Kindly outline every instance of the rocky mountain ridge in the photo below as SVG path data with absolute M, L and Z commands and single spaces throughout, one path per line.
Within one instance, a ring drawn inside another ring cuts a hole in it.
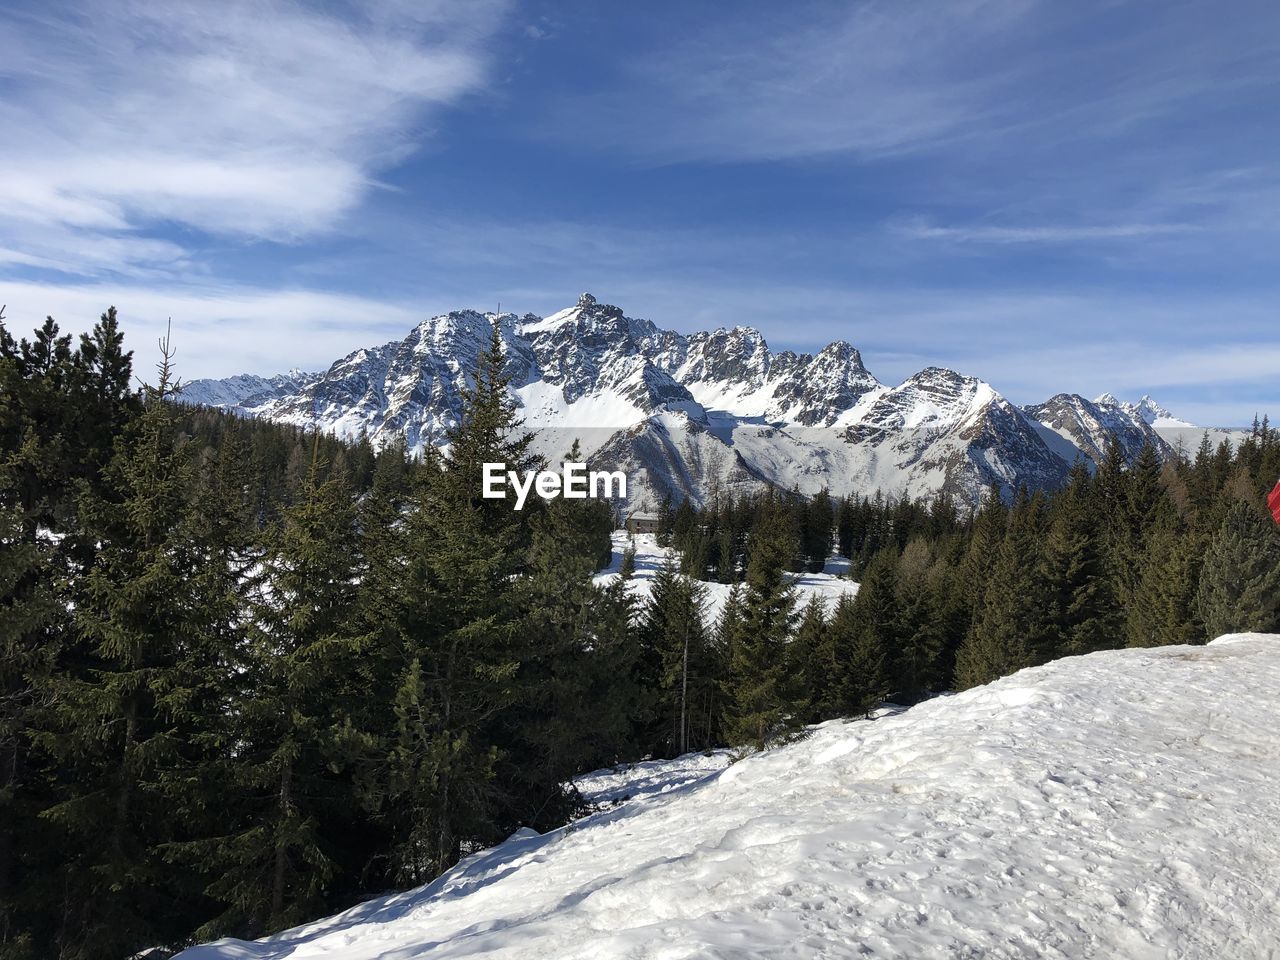
M 422 321 L 403 340 L 356 351 L 317 374 L 293 372 L 270 378 L 248 375 L 188 383 L 183 400 L 352 437 L 366 435 L 377 445 L 402 436 L 411 450 L 447 445 L 447 430 L 457 422 L 465 388 L 495 324 L 502 339 L 514 393 L 542 454 L 555 460 L 577 440 L 593 465 L 627 470 L 632 507 L 653 506 L 665 496 L 703 501 L 720 492 L 744 492 L 770 484 L 798 490 L 923 495 L 942 491 L 971 502 L 994 482 L 1007 493 L 1022 484 L 1039 489 L 1059 485 L 1077 457 L 1096 464 L 1113 435 L 1130 460 L 1149 442 L 1164 456 L 1172 452 L 1157 430 L 1161 422 L 1184 425 L 1148 397 L 1132 406 L 1107 395 L 1095 401 L 1064 393 L 1024 410 L 978 379 L 933 366 L 892 387 L 871 375 L 854 346 L 837 340 L 814 354 L 772 351 L 759 331 L 746 326 L 685 334 L 663 329 L 584 293 L 573 306 L 547 317 L 461 310 Z

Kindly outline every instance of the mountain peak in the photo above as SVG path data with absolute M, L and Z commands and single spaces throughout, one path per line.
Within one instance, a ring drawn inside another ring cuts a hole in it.
M 348 436 L 367 435 L 376 445 L 401 436 L 412 451 L 438 444 L 461 415 L 470 378 L 497 324 L 515 401 L 545 455 L 557 455 L 578 438 L 585 454 L 628 468 L 637 487 L 633 502 L 657 503 L 666 495 L 704 500 L 716 491 L 742 493 L 771 484 L 813 492 L 824 485 L 845 492 L 928 495 L 941 490 L 976 501 L 994 481 L 1007 491 L 1021 484 L 1045 489 L 1061 483 L 1078 455 L 1096 461 L 1109 435 L 1119 432 L 1135 452 L 1152 438 L 1168 413 L 1149 397 L 1129 406 L 1106 394 L 1096 406 L 1075 395 L 1062 395 L 1023 414 L 983 381 L 940 366 L 928 367 L 891 389 L 876 381 L 853 346 L 839 339 L 816 352 L 772 351 L 760 330 L 739 323 L 688 334 L 660 328 L 584 291 L 574 303 L 546 317 L 458 310 L 424 319 L 402 340 L 356 351 L 319 374 L 232 378 L 191 384 L 184 399 Z
M 1165 407 L 1145 393 L 1136 404 L 1120 401 L 1112 393 L 1104 393 L 1093 402 L 1098 405 L 1118 408 L 1136 421 L 1155 426 L 1193 426 L 1188 422 L 1175 416 Z
M 1158 420 L 1174 420 L 1178 419 L 1166 408 L 1153 399 L 1150 395 L 1144 395 L 1134 407 L 1139 416 L 1148 423 L 1154 423 Z

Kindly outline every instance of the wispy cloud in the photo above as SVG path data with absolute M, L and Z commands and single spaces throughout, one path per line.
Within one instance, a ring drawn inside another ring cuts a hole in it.
M 86 332 L 109 305 L 118 305 L 127 346 L 135 352 L 135 370 L 148 372 L 157 336 L 163 334 L 170 320 L 178 356 L 178 370 L 184 379 L 227 376 L 239 372 L 270 374 L 293 368 L 320 369 L 355 349 L 402 338 L 425 315 L 417 306 L 373 298 L 307 289 L 264 289 L 225 283 L 169 285 L 157 283 L 107 282 L 76 284 L 0 281 L 0 302 L 7 304 L 6 324 L 15 336 L 25 335 L 51 314 L 66 332 Z
M 63 238 L 90 238 L 99 249 L 87 261 L 91 272 L 112 263 L 124 269 L 156 260 L 159 248 L 132 235 L 154 223 L 174 223 L 208 233 L 289 241 L 328 229 L 374 185 L 378 171 L 413 149 L 435 109 L 455 102 L 484 83 L 486 64 L 483 42 L 500 20 L 500 0 L 360 5 L 348 20 L 283 0 L 176 3 L 97 3 L 70 10 L 56 6 L 0 14 L 1 123 L 10 134 L 0 158 L 0 243 L 22 256 L 57 261 L 41 249 L 26 249 L 35 234 L 61 229 Z
M 989 74 L 983 56 L 991 56 L 1034 4 L 1031 0 L 955 0 L 942 4 L 875 1 L 827 6 L 816 17 L 810 8 L 773 8 L 772 15 L 719 19 L 712 30 L 689 36 L 661 49 L 637 51 L 624 59 L 619 88 L 559 102 L 554 110 L 563 121 L 592 129 L 594 142 L 623 147 L 639 156 L 662 160 L 772 160 L 844 152 L 878 155 L 895 153 L 967 134 L 968 125 L 999 112 L 995 95 L 1005 78 Z
M 672 43 L 620 51 L 617 81 L 580 97 L 557 100 L 537 122 L 548 136 L 562 136 L 567 129 L 591 129 L 591 142 L 656 162 L 759 161 L 852 155 L 871 160 L 925 153 L 963 154 L 970 163 L 1008 156 L 1009 151 L 1050 160 L 1078 157 L 1083 146 L 1105 143 L 1113 152 L 1123 139 L 1160 124 L 1173 124 L 1183 145 L 1208 149 L 1193 127 L 1211 123 L 1224 95 L 1236 100 L 1274 95 L 1279 47 L 1274 8 L 1252 1 L 1230 18 L 1200 3 L 1140 4 L 1093 0 L 1068 5 L 1045 0 L 861 0 L 857 2 L 795 5 L 699 23 Z
M 1158 237 L 1192 232 L 1201 228 L 1193 224 L 1175 223 L 1132 223 L 1085 225 L 1042 224 L 1032 225 L 1002 225 L 980 224 L 968 226 L 940 226 L 921 218 L 894 222 L 890 228 L 897 234 L 914 239 L 969 243 L 1006 244 L 1042 244 L 1075 243 L 1087 241 L 1126 240 Z

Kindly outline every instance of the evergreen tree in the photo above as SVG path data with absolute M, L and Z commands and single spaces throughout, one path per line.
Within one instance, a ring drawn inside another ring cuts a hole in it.
M 1196 601 L 1201 563 L 1205 553 L 1205 539 L 1200 535 L 1169 523 L 1161 526 L 1150 536 L 1138 586 L 1128 611 L 1125 626 L 1126 644 L 1131 647 L 1147 647 L 1205 642 L 1204 626 L 1199 620 Z
M 898 620 L 890 629 L 895 641 L 891 663 L 891 688 L 898 703 L 910 704 L 919 701 L 933 689 L 939 680 L 940 660 L 945 641 L 943 630 L 944 626 L 929 580 L 934 561 L 932 549 L 922 537 L 908 542 L 897 562 L 894 611 Z
M 728 734 L 733 744 L 763 748 L 770 740 L 799 723 L 802 706 L 787 687 L 785 648 L 795 621 L 795 593 L 784 570 L 795 553 L 794 533 L 785 510 L 775 501 L 766 504 L 748 543 L 749 559 L 740 621 L 734 635 L 726 685 Z
M 650 595 L 641 612 L 636 631 L 646 700 L 651 704 L 646 736 L 642 736 L 643 752 L 657 756 L 676 756 L 689 750 L 690 719 L 697 711 L 693 704 L 705 704 L 708 689 L 716 680 L 703 619 L 704 592 L 697 582 L 679 573 L 672 559 L 668 558 L 653 580 Z
M 728 517 L 720 525 L 717 537 L 716 554 L 716 578 L 719 583 L 726 584 L 736 583 L 738 578 L 738 546 L 732 519 Z
M 1274 524 L 1250 503 L 1237 501 L 1231 504 L 1205 555 L 1197 597 L 1197 609 L 1209 638 L 1232 632 L 1280 632 L 1280 537 Z
M 1044 541 L 1040 583 L 1045 590 L 1046 617 L 1049 634 L 1046 638 L 1042 658 L 1086 653 L 1115 645 L 1121 619 L 1107 569 L 1104 536 L 1088 470 L 1079 462 L 1073 467 L 1067 486 L 1055 498 L 1049 529 Z
M 185 891 L 161 878 L 159 848 L 169 837 L 172 821 L 159 789 L 160 767 L 185 748 L 208 637 L 207 612 L 196 591 L 202 557 L 189 498 L 193 477 L 190 448 L 176 432 L 169 394 L 173 387 L 168 340 L 164 340 L 158 385 L 148 391 L 147 408 L 106 472 L 104 491 L 87 493 L 80 502 L 88 539 L 98 544 L 97 555 L 74 599 L 76 629 L 82 640 L 75 669 L 51 674 L 44 682 L 47 707 L 34 732 L 40 745 L 70 777 L 43 815 L 65 832 L 74 852 L 63 865 L 63 920 L 56 936 L 61 958 L 122 955 L 180 932 L 166 925 L 178 912 L 174 903 Z
M 209 881 L 206 893 L 224 906 L 210 929 L 238 929 L 254 937 L 294 924 L 330 905 L 329 884 L 339 873 L 339 844 L 350 837 L 344 828 L 354 814 L 355 795 L 346 766 L 359 736 L 351 722 L 359 694 L 364 637 L 353 636 L 350 620 L 357 593 L 355 502 L 343 476 L 319 480 L 324 466 L 316 456 L 297 499 L 267 536 L 262 591 L 253 603 L 250 636 L 237 652 L 237 687 L 216 779 L 222 795 L 244 798 L 233 825 L 222 836 L 183 847 L 181 856 L 202 862 Z
M 398 842 L 393 855 L 400 876 L 426 879 L 454 864 L 466 846 L 498 840 L 504 827 L 563 795 L 556 784 L 552 796 L 545 795 L 547 777 L 531 767 L 540 758 L 512 755 L 521 742 L 510 716 L 522 699 L 538 695 L 533 682 L 523 684 L 519 675 L 524 657 L 538 638 L 522 636 L 517 581 L 528 570 L 529 515 L 514 511 L 512 501 L 481 498 L 482 463 L 506 463 L 509 470 L 531 469 L 530 435 L 522 431 L 511 396 L 500 337 L 496 326 L 468 391 L 459 425 L 449 433 L 450 453 L 438 470 L 423 470 L 408 512 L 408 599 L 399 631 L 403 639 L 396 666 L 397 749 L 393 752 L 388 806 Z
M 835 715 L 831 708 L 831 680 L 834 666 L 825 604 L 820 596 L 814 594 L 803 608 L 795 634 L 787 649 L 788 671 L 792 684 L 796 687 L 795 698 L 805 704 L 804 720 L 811 724 Z
M 833 504 L 825 487 L 805 504 L 803 515 L 802 540 L 802 550 L 805 560 L 805 568 L 811 572 L 821 572 L 831 552 L 832 533 L 835 520 Z
M 961 565 L 961 580 L 965 587 L 964 600 L 974 628 L 980 615 L 986 591 L 1007 531 L 1009 516 L 1008 510 L 1001 496 L 999 487 L 992 484 L 975 515 L 968 547 Z
M 1046 613 L 1047 588 L 1043 580 L 1039 544 L 1041 521 L 1041 501 L 1038 495 L 1030 498 L 1024 496 L 1015 504 L 1006 536 L 999 549 L 984 596 L 980 616 L 973 631 L 958 651 L 956 667 L 956 684 L 962 689 L 985 683 L 1051 657 L 1052 629 Z
M 870 626 L 871 613 L 869 601 L 864 600 L 862 606 L 845 594 L 837 603 L 830 622 L 831 646 L 837 659 L 837 668 L 833 675 L 835 716 L 867 716 L 888 696 L 887 657 L 881 635 Z M 886 561 L 871 566 L 878 571 L 872 580 L 878 579 Z
M 53 866 L 29 855 L 50 837 L 37 815 L 42 805 L 40 772 L 30 750 L 29 736 L 39 708 L 38 686 L 48 680 L 65 625 L 54 584 L 54 545 L 43 537 L 33 543 L 26 541 L 24 517 L 15 506 L 0 506 L 0 957 L 24 960 L 38 956 L 28 917 L 40 914 L 40 898 L 56 895 L 42 882 Z M 0 489 L 8 493 L 4 472 L 0 471 Z
M 515 605 L 524 614 L 516 637 L 526 640 L 519 648 L 518 701 L 507 726 L 514 741 L 507 754 L 520 760 L 521 787 L 533 795 L 538 821 L 521 811 L 521 821 L 543 828 L 564 820 L 571 799 L 562 786 L 580 771 L 618 762 L 629 742 L 635 695 L 624 680 L 631 672 L 636 648 L 626 631 L 629 608 L 623 590 L 606 591 L 591 580 L 599 558 L 599 503 L 560 499 L 550 501 L 531 519 L 532 535 L 528 568 L 516 587 Z

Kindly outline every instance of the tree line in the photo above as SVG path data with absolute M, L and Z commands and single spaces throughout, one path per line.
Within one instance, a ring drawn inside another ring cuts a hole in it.
M 0 958 L 94 960 L 226 935 L 257 937 L 395 888 L 429 881 L 463 857 L 527 826 L 546 831 L 581 812 L 571 777 L 593 767 L 727 744 L 763 746 L 820 719 L 867 714 L 887 698 L 909 703 L 942 689 L 972 685 L 1050 657 L 1128 643 L 1200 642 L 1225 628 L 1275 628 L 1279 547 L 1257 504 L 1266 479 L 1280 472 L 1280 443 L 1265 423 L 1237 451 L 1225 446 L 1161 464 L 1152 450 L 1128 466 L 1115 450 L 1095 473 L 1078 467 L 1064 491 L 988 498 L 975 513 L 950 502 L 768 495 L 667 511 L 662 536 L 677 546 L 640 603 L 630 588 L 633 552 L 616 579 L 593 576 L 611 555 L 611 508 L 597 501 L 531 501 L 522 512 L 481 496 L 481 463 L 536 466 L 510 394 L 496 334 L 475 375 L 446 453 L 420 456 L 183 405 L 167 341 L 152 385 L 137 391 L 114 309 L 77 342 L 49 322 L 20 342 L 0 325 Z M 791 572 L 821 569 L 834 548 L 849 558 L 862 589 L 835 605 L 799 603 Z M 730 585 L 722 615 L 710 622 L 704 580 Z
M 728 694 L 721 742 L 764 742 L 781 728 L 835 717 L 862 715 L 886 700 L 909 705 L 938 692 L 968 688 L 1053 659 L 1110 648 L 1200 643 L 1232 630 L 1280 631 L 1280 534 L 1265 510 L 1265 495 L 1280 475 L 1280 435 L 1264 419 L 1235 447 L 1225 440 L 1214 447 L 1206 433 L 1197 452 L 1164 458 L 1148 445 L 1129 464 L 1115 442 L 1095 470 L 1079 461 L 1062 489 L 1053 492 L 1018 490 L 1009 498 L 994 486 L 975 510 L 964 511 L 945 494 L 926 500 L 869 496 L 806 498 L 786 491 L 715 500 L 701 511 L 686 503 L 660 514 L 659 540 L 673 545 L 681 561 L 668 575 L 734 585 L 717 629 L 689 631 L 721 654 L 715 681 Z M 848 559 L 859 592 L 830 606 L 816 597 L 800 608 L 783 571 L 821 570 L 834 546 Z M 700 652 L 694 660 L 718 664 Z

